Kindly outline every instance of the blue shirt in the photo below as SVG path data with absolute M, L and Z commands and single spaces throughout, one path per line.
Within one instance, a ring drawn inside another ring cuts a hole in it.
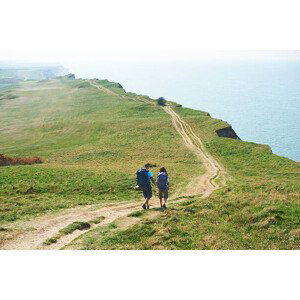
M 148 172 L 148 178 L 150 182 L 150 178 L 154 176 L 153 175 L 151 171 L 149 169 Z

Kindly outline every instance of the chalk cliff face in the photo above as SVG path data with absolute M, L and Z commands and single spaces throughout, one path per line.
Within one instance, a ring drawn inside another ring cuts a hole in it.
M 231 126 L 227 126 L 229 127 L 222 128 L 215 131 L 218 136 L 220 137 L 224 137 L 236 139 L 240 139 L 236 133 Z

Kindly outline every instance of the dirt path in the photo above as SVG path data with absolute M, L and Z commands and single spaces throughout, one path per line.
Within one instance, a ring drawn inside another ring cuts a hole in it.
M 88 80 L 88 81 L 90 84 L 91 85 L 95 87 L 101 91 L 109 95 L 112 95 L 122 97 L 122 95 L 120 95 L 116 93 L 115 93 L 112 91 L 99 84 L 97 84 L 91 80 Z
M 101 208 L 95 205 L 91 206 L 80 207 L 63 211 L 58 215 L 48 215 L 26 222 L 21 222 L 14 224 L 12 228 L 16 228 L 16 224 L 23 232 L 6 241 L 0 245 L 0 249 L 59 249 L 71 242 L 71 241 L 85 232 L 77 230 L 70 234 L 62 237 L 55 243 L 48 246 L 43 245 L 43 242 L 49 238 L 54 236 L 62 229 L 68 225 L 76 221 L 85 221 L 87 222 L 96 217 L 102 216 L 105 218 L 100 224 L 91 226 L 93 227 L 106 225 L 121 217 L 125 216 L 134 211 L 140 209 L 141 201 L 136 201 L 135 203 L 112 205 Z M 201 141 L 186 122 L 168 106 L 163 108 L 166 113 L 170 115 L 173 125 L 182 138 L 187 147 L 197 155 L 205 167 L 206 173 L 193 180 L 187 187 L 187 191 L 181 199 L 177 198 L 176 202 L 183 201 L 185 196 L 196 195 L 201 195 L 206 198 L 225 181 L 224 170 L 222 166 L 207 152 Z M 153 198 L 152 203 L 157 203 L 153 206 L 158 206 L 158 199 Z M 97 88 L 102 89 L 96 85 Z
M 165 112 L 171 116 L 172 121 L 173 125 L 177 131 L 181 136 L 186 146 L 197 155 L 198 158 L 200 159 L 206 170 L 204 174 L 192 180 L 192 182 L 187 186 L 185 195 L 189 196 L 202 194 L 203 197 L 207 197 L 215 190 L 221 185 L 224 185 L 226 181 L 225 178 L 225 171 L 223 167 L 215 160 L 205 148 L 202 142 L 199 138 L 193 131 L 189 124 L 187 124 L 170 106 L 164 107 Z
M 127 95 L 118 94 L 106 88 L 100 84 L 95 82 L 91 80 L 88 80 L 86 81 L 90 83 L 90 85 L 95 87 L 99 90 L 109 95 L 113 95 L 124 99 L 136 102 L 142 102 L 147 103 L 153 105 L 155 104 L 154 101 L 147 100 L 141 97 L 137 96 L 134 97 L 136 98 L 133 98 Z
M 20 222 L 14 225 L 14 227 L 21 228 L 25 232 L 11 240 L 8 240 L 5 244 L 1 246 L 1 249 L 58 249 L 68 243 L 75 238 L 83 233 L 83 231 L 76 230 L 71 234 L 64 236 L 58 240 L 58 242 L 49 246 L 43 246 L 43 242 L 49 238 L 55 236 L 59 231 L 59 230 L 76 221 L 80 221 L 87 222 L 97 217 L 102 216 L 106 218 L 98 225 L 105 225 L 120 217 L 128 215 L 131 212 L 140 208 L 140 202 L 136 202 L 138 203 L 123 204 L 107 206 L 102 208 L 97 208 L 94 206 L 90 206 L 80 207 L 72 209 L 64 210 L 63 214 L 55 215 L 46 215 L 27 222 Z

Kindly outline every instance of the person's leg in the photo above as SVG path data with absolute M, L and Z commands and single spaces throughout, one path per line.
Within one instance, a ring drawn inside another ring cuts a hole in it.
M 143 205 L 142 206 L 143 209 L 146 209 L 149 201 L 148 196 L 147 190 L 144 188 L 143 191 L 143 193 L 145 201 Z
M 147 209 L 149 209 L 149 202 L 150 198 L 147 198 L 145 204 Z
M 152 187 L 150 186 L 148 187 L 147 196 L 147 207 L 149 210 L 149 202 L 152 197 Z
M 151 185 L 150 187 L 146 187 L 143 191 L 144 196 L 145 200 L 145 202 L 142 207 L 145 209 L 149 208 L 149 200 L 151 199 L 152 195 L 152 190 Z
M 163 191 L 159 189 L 159 196 L 160 204 L 161 208 L 163 204 L 162 200 L 163 198 Z
M 166 203 L 168 198 L 168 188 L 166 188 L 164 192 L 164 207 L 166 207 Z

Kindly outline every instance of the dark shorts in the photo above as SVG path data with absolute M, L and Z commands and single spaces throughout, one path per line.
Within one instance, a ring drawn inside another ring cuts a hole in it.
M 143 188 L 143 194 L 145 199 L 148 198 L 152 198 L 152 187 L 150 186 Z
M 168 198 L 168 188 L 164 189 L 159 189 L 159 199 L 165 198 L 163 199 L 167 200 Z

